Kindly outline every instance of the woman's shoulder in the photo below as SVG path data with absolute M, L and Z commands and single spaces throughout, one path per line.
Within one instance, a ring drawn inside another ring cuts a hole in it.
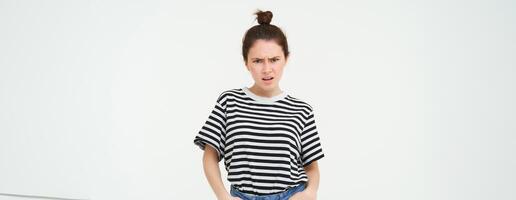
M 227 89 L 224 89 L 220 91 L 217 99 L 218 102 L 223 102 L 230 96 L 241 95 L 239 96 L 243 95 L 243 93 L 242 88 L 231 88 Z
M 230 89 L 225 89 L 221 91 L 219 96 L 238 95 L 244 94 L 243 93 L 243 92 L 242 88 L 228 88 Z
M 305 98 L 301 97 L 293 96 L 292 94 L 288 94 L 285 99 L 285 100 L 294 105 L 295 105 L 299 106 L 304 107 L 310 111 L 313 111 L 313 107 L 312 107 L 311 103 L 308 102 Z

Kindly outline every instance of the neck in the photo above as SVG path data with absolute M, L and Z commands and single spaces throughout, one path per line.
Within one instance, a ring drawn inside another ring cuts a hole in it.
M 274 88 L 269 90 L 265 90 L 262 88 L 261 88 L 255 84 L 253 86 L 249 88 L 249 90 L 257 95 L 265 97 L 272 97 L 277 95 L 283 92 L 281 90 L 278 85 Z

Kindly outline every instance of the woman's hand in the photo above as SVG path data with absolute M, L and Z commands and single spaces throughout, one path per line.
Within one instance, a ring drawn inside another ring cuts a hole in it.
M 310 190 L 306 190 L 306 189 L 300 192 L 295 193 L 292 197 L 289 198 L 289 200 L 316 200 L 316 193 Z
M 242 200 L 242 199 L 238 197 L 234 197 L 228 193 L 227 192 L 227 196 L 226 194 L 225 196 L 221 198 L 216 198 L 219 200 Z
M 234 197 L 230 195 L 224 198 L 218 200 L 242 200 L 238 197 Z
M 222 200 L 242 200 L 238 197 L 233 197 L 231 196 L 225 199 Z

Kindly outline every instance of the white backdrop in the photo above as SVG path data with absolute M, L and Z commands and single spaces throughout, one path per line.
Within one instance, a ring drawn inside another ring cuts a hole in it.
M 223 90 L 252 85 L 252 78 L 245 69 L 241 54 L 241 40 L 245 30 L 256 24 L 252 13 L 258 8 L 274 12 L 272 23 L 284 29 L 292 52 L 280 87 L 292 95 L 305 100 L 313 106 L 325 156 L 320 162 L 321 177 L 319 199 L 393 200 L 434 199 L 445 200 L 516 199 L 516 135 L 516 3 L 512 1 L 363 1 L 320 1 L 316 3 L 265 1 L 33 1 L 0 0 L 0 194 L 0 199 L 24 199 L 4 194 L 18 194 L 68 198 L 104 200 L 171 199 L 215 199 L 202 171 L 202 151 L 193 144 L 193 138 L 206 119 L 218 96 Z

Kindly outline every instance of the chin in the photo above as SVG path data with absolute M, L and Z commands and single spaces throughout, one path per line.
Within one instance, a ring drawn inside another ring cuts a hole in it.
M 265 90 L 270 90 L 276 88 L 276 84 L 264 84 L 260 86 Z

